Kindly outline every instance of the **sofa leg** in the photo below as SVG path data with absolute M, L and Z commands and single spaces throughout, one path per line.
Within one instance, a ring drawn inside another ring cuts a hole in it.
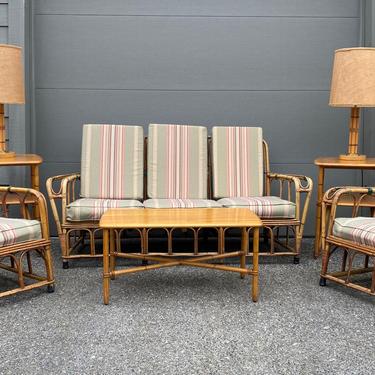
M 293 261 L 294 264 L 299 264 L 300 263 L 300 259 L 299 256 L 294 256 Z
M 69 262 L 67 260 L 63 260 L 63 269 L 69 269 Z
M 53 293 L 55 290 L 54 284 L 49 284 L 47 287 L 47 292 L 49 293 Z
M 319 283 L 319 285 L 323 287 L 326 286 L 326 279 L 322 277 L 321 276 Z

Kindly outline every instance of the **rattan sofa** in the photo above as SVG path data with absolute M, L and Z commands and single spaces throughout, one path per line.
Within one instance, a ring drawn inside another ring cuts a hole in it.
M 95 240 L 100 237 L 98 222 L 102 213 L 110 207 L 169 208 L 216 207 L 222 210 L 216 183 L 212 178 L 211 159 L 214 164 L 215 177 L 220 166 L 214 152 L 211 152 L 211 141 L 207 134 L 207 128 L 202 126 L 150 124 L 147 138 L 143 138 L 142 128 L 137 126 L 113 125 L 85 125 L 83 132 L 81 173 L 51 177 L 47 181 L 47 188 L 61 244 L 63 264 L 67 268 L 69 259 L 88 257 L 100 257 Z M 301 240 L 312 188 L 312 180 L 307 176 L 274 174 L 270 172 L 268 146 L 263 140 L 259 128 L 241 127 L 234 127 L 230 129 L 256 129 L 256 141 L 257 147 L 255 163 L 257 179 L 264 181 L 264 189 L 258 189 L 256 196 L 270 195 L 272 182 L 277 181 L 277 195 L 270 199 L 261 198 L 250 208 L 258 213 L 267 212 L 267 215 L 260 215 L 265 224 L 265 239 L 270 239 L 271 245 L 269 250 L 261 253 L 271 255 L 292 255 L 297 263 L 299 259 Z M 95 171 L 104 169 L 103 164 L 122 165 L 119 159 L 128 160 L 127 179 L 128 184 L 117 191 L 109 189 L 121 184 L 125 172 L 112 175 L 114 167 L 108 167 L 103 181 L 103 176 Z M 114 136 L 109 142 L 104 134 L 122 130 L 130 133 L 136 147 L 129 147 Z M 276 210 L 266 210 L 269 206 L 276 207 L 273 202 L 286 204 L 291 214 L 283 217 L 270 215 Z M 148 252 L 149 233 L 140 228 L 139 232 L 141 252 Z M 218 233 L 218 251 L 224 251 L 225 233 Z M 193 231 L 194 243 L 194 253 L 199 254 L 198 238 L 200 229 Z M 173 253 L 172 243 L 173 231 L 166 229 L 168 240 L 168 253 Z M 279 241 L 282 227 L 286 228 L 284 243 Z M 80 251 L 87 241 L 89 245 L 89 252 L 85 254 Z M 120 246 L 121 233 L 117 233 L 117 246 Z M 80 207 L 81 201 L 85 204 L 89 203 L 89 207 L 84 209 Z M 212 142 L 215 148 L 216 137 L 214 132 Z M 253 198 L 254 192 L 249 189 L 249 195 Z M 280 244 L 284 250 L 280 251 L 276 243 Z M 292 243 L 289 237 L 291 233 L 294 238 Z M 236 197 L 244 197 L 241 191 Z M 110 162 L 111 155 L 115 158 Z M 76 211 L 73 217 L 72 210 Z

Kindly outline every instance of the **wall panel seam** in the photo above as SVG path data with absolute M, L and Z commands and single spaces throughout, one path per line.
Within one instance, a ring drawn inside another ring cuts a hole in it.
M 321 19 L 359 19 L 361 16 L 310 16 L 281 15 L 277 16 L 263 15 L 180 15 L 176 14 L 172 15 L 166 14 L 95 14 L 73 13 L 35 13 L 36 16 L 57 16 L 84 17 L 156 17 L 179 18 L 282 18 Z

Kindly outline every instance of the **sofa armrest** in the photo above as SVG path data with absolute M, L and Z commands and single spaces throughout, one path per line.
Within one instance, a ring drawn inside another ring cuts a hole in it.
M 281 198 L 286 199 L 295 203 L 296 205 L 296 219 L 301 221 L 302 227 L 304 225 L 306 218 L 313 187 L 313 182 L 311 178 L 303 175 L 291 174 L 284 174 L 274 173 L 268 172 L 270 173 L 266 173 L 266 194 L 271 196 L 271 185 L 273 181 L 277 181 L 279 183 L 278 196 Z
M 47 205 L 44 195 L 38 191 L 30 188 L 26 188 L 7 186 L 0 186 L 0 195 L 2 210 L 2 216 L 8 217 L 9 213 L 9 205 L 15 206 L 19 207 L 19 216 L 24 219 L 34 219 L 40 221 L 43 239 L 50 241 L 49 231 Z
M 80 174 L 74 174 L 60 175 L 48 178 L 46 182 L 46 186 L 51 206 L 57 229 L 59 235 L 63 234 L 62 233 L 62 229 L 60 225 L 65 224 L 66 218 L 66 206 L 78 198 L 77 187 L 77 183 L 80 179 Z

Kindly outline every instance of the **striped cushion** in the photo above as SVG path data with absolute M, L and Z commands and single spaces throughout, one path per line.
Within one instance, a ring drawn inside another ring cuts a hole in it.
M 139 199 L 143 198 L 143 128 L 139 126 L 111 125 L 84 125 L 83 130 L 81 172 L 81 196 L 87 198 L 124 199 Z
M 110 208 L 143 208 L 142 203 L 136 200 L 121 200 L 99 199 L 82 198 L 73 202 L 67 206 L 66 212 L 66 216 L 68 221 L 97 221 L 101 219 L 102 214 Z
M 212 155 L 213 177 L 213 196 L 217 199 L 225 197 L 240 197 L 263 196 L 263 160 L 262 129 L 258 127 L 223 127 L 213 127 L 212 132 Z
M 336 218 L 334 222 L 333 231 L 333 235 L 359 244 L 364 245 L 375 247 L 375 218 L 369 217 L 358 217 L 354 218 Z
M 149 198 L 196 199 L 207 199 L 207 128 L 199 126 L 150 124 L 149 129 L 148 160 L 147 176 L 148 182 L 147 187 Z
M 201 208 L 218 207 L 222 207 L 216 201 L 203 199 L 147 199 L 144 203 L 145 208 Z
M 41 239 L 42 237 L 40 222 L 36 220 L 18 219 L 5 218 L 1 217 L 0 220 L 0 246 L 2 247 L 7 246 L 26 241 L 33 240 Z
M 273 196 L 269 196 L 265 197 L 248 197 L 226 198 L 218 199 L 218 203 L 225 207 L 233 208 L 234 207 L 247 207 L 261 218 L 295 218 L 296 212 L 296 207 L 295 203 Z

